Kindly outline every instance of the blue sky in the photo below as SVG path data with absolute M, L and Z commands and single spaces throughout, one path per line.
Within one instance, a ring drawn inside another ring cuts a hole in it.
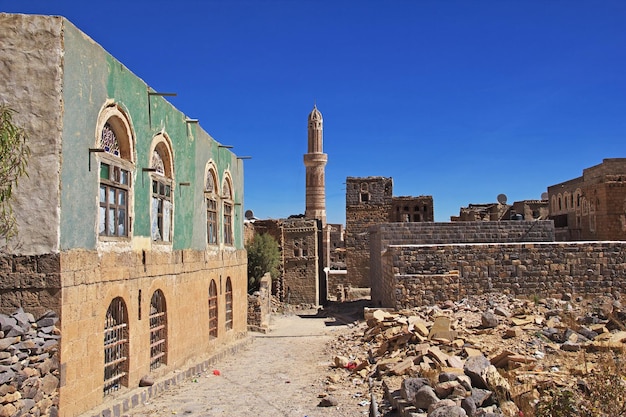
M 63 15 L 157 91 L 178 93 L 169 100 L 222 144 L 233 145 L 235 153 L 254 157 L 245 162 L 245 207 L 261 218 L 278 218 L 305 212 L 303 155 L 307 147 L 307 117 L 315 102 L 324 116 L 324 150 L 329 160 L 325 173 L 328 222 L 345 223 L 345 177 L 376 176 L 394 177 L 394 195 L 433 195 L 436 221 L 447 221 L 470 203 L 494 202 L 499 193 L 507 194 L 509 202 L 539 198 L 548 186 L 582 175 L 582 169 L 601 163 L 603 158 L 626 157 L 626 1 L 479 0 L 475 1 L 365 0 L 228 0 L 128 1 L 0 0 L 0 11 Z

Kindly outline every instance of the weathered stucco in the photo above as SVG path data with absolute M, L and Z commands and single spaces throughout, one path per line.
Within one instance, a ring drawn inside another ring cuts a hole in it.
M 59 17 L 30 16 L 0 13 L 0 26 L 2 30 L 2 58 L 0 62 L 0 101 L 15 110 L 14 121 L 26 131 L 31 154 L 27 170 L 29 177 L 22 177 L 14 193 L 13 208 L 16 214 L 19 235 L 9 242 L 8 252 L 29 255 L 59 252 L 59 241 L 61 140 L 63 109 L 63 45 L 61 35 L 63 31 L 63 19 Z

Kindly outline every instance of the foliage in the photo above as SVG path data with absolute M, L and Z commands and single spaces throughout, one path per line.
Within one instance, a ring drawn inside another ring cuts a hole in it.
M 249 293 L 258 289 L 260 280 L 268 271 L 275 279 L 278 275 L 278 270 L 280 263 L 280 253 L 278 243 L 271 235 L 266 233 L 262 234 L 255 234 L 253 241 L 246 246 L 248 257 L 248 283 Z
M 575 394 L 570 389 L 558 389 L 553 386 L 542 393 L 541 399 L 536 406 L 535 413 L 535 417 L 572 417 L 580 415 L 576 402 Z
M 30 150 L 27 144 L 27 135 L 23 128 L 16 125 L 13 120 L 14 110 L 5 105 L 0 105 L 0 237 L 6 240 L 16 235 L 17 231 L 17 227 L 16 222 L 11 204 L 11 200 L 14 188 L 17 184 L 18 179 L 23 175 L 27 175 L 26 168 L 30 154 Z
M 624 376 L 626 369 L 618 354 L 612 358 L 599 358 L 596 370 L 585 378 L 584 383 L 579 384 L 580 391 L 576 393 L 569 389 L 552 387 L 543 391 L 540 399 L 535 408 L 535 417 L 567 417 L 571 416 L 588 417 L 626 417 L 626 383 Z

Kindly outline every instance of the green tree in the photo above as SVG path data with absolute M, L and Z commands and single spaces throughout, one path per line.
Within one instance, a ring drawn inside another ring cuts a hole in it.
M 27 174 L 26 169 L 30 150 L 27 144 L 27 135 L 23 128 L 16 125 L 13 120 L 13 115 L 15 111 L 2 103 L 0 106 L 0 238 L 7 240 L 17 234 L 17 227 L 11 204 L 13 189 L 17 184 L 18 179 L 22 176 Z
M 278 275 L 278 270 L 280 263 L 280 253 L 277 241 L 270 235 L 265 233 L 263 234 L 255 234 L 253 241 L 246 246 L 248 257 L 248 277 L 249 281 L 248 286 L 249 292 L 256 291 L 259 287 L 259 283 L 264 274 L 269 272 L 275 279 Z

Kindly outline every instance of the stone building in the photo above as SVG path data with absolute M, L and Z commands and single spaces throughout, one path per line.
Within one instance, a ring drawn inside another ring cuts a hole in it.
M 31 153 L 27 177 L 20 179 L 13 202 L 19 233 L 4 249 L 0 264 L 4 283 L 0 292 L 0 311 L 10 313 L 18 307 L 37 315 L 48 309 L 58 313 L 60 333 L 58 403 L 37 411 L 37 415 L 77 416 L 135 389 L 144 376 L 156 379 L 187 369 L 241 341 L 246 332 L 247 260 L 243 239 L 243 162 L 201 128 L 198 122 L 187 117 L 64 17 L 0 14 L 0 29 L 3 34 L 0 64 L 0 100 L 16 110 L 15 121 L 27 131 Z
M 550 217 L 555 223 L 557 241 L 593 240 L 626 240 L 626 158 L 607 158 L 600 164 L 583 170 L 583 176 L 557 184 L 548 187 L 548 193 Z
M 544 200 L 524 200 L 515 202 L 511 205 L 505 202 L 500 202 L 481 204 L 470 204 L 466 207 L 461 207 L 459 216 L 451 216 L 451 222 L 468 221 L 492 221 L 515 220 L 544 220 L 548 218 L 549 214 L 548 199 Z
M 369 228 L 378 224 L 392 222 L 434 222 L 434 206 L 432 196 L 411 196 L 393 197 L 393 180 L 389 177 L 348 177 L 346 181 L 346 223 L 345 240 L 347 273 L 344 285 L 363 288 L 370 287 L 370 255 Z

